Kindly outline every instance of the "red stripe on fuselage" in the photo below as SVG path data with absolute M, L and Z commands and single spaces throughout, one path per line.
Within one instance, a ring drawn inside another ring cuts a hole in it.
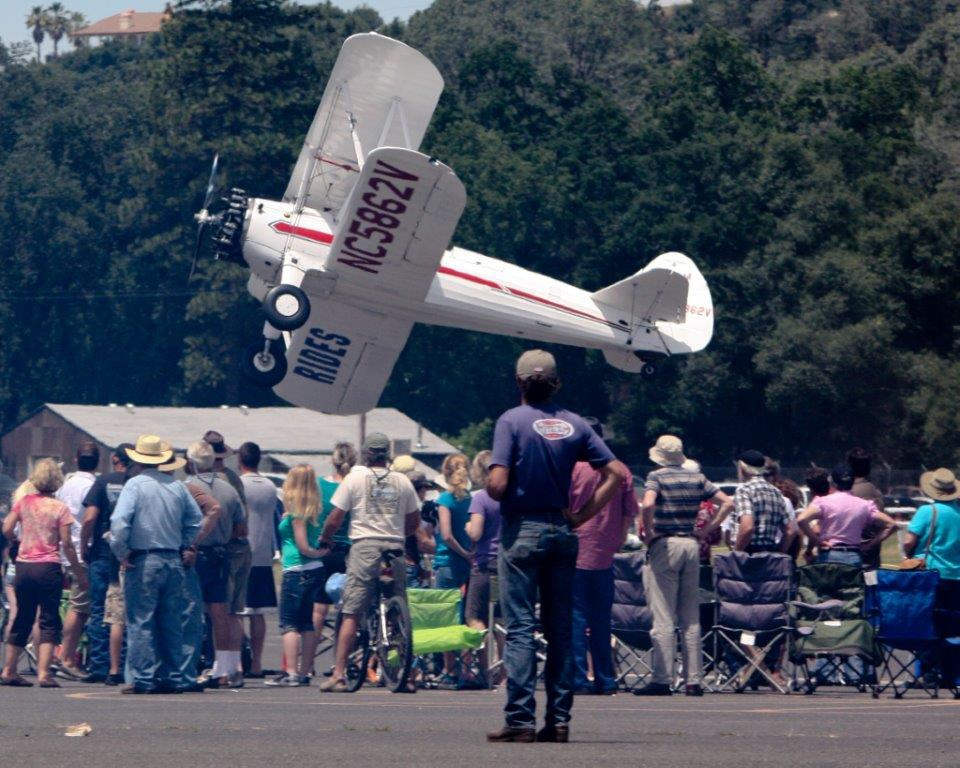
M 293 225 L 285 221 L 278 221 L 270 224 L 271 228 L 280 233 L 292 235 L 292 236 L 328 245 L 332 243 L 334 238 L 332 234 L 321 231 Z
M 438 270 L 439 274 L 444 274 L 520 297 L 533 302 L 569 313 L 594 321 L 603 323 L 612 327 L 625 330 L 604 318 L 595 316 L 577 309 L 549 300 L 521 290 L 504 286 L 496 282 L 447 267 L 441 266 Z

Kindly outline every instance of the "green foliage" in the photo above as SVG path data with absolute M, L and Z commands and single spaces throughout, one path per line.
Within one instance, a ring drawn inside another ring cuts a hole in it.
M 697 459 L 724 464 L 739 448 L 756 447 L 785 460 L 828 464 L 853 443 L 870 445 L 889 462 L 958 462 L 956 404 L 960 398 L 960 15 L 953 0 L 702 0 L 669 11 L 624 0 L 439 0 L 406 23 L 383 21 L 368 8 L 346 13 L 329 4 L 302 6 L 276 0 L 180 3 L 161 34 L 142 47 L 115 43 L 67 54 L 44 67 L 8 66 L 0 78 L 0 291 L 0 423 L 8 425 L 44 400 L 199 404 L 276 402 L 271 393 L 248 388 L 235 374 L 239 353 L 258 333 L 263 316 L 244 290 L 244 270 L 205 260 L 190 286 L 186 282 L 194 236 L 193 221 L 213 153 L 220 151 L 227 183 L 268 198 L 280 196 L 340 45 L 351 33 L 378 29 L 415 45 L 438 63 L 448 84 L 423 148 L 453 166 L 470 195 L 455 243 L 594 290 L 632 273 L 661 251 L 684 250 L 704 269 L 716 303 L 716 334 L 707 352 L 664 363 L 657 377 L 643 379 L 612 370 L 597 352 L 555 347 L 563 380 L 561 400 L 612 425 L 619 454 L 639 461 L 659 432 L 680 433 Z M 511 364 L 524 344 L 518 340 L 418 325 L 382 398 L 472 452 L 489 446 L 492 417 L 518 401 Z M 46 10 L 38 6 L 27 25 L 44 36 Z

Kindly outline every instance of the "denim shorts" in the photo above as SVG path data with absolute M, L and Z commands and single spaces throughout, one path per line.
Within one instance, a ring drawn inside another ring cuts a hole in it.
M 201 546 L 198 550 L 196 565 L 196 569 L 205 603 L 227 603 L 227 596 L 228 568 L 229 564 L 225 546 L 215 546 L 205 547 Z
M 280 633 L 314 631 L 313 616 L 313 604 L 326 596 L 321 594 L 326 578 L 325 569 L 321 567 L 303 571 L 284 571 L 282 575 L 279 615 L 279 623 Z

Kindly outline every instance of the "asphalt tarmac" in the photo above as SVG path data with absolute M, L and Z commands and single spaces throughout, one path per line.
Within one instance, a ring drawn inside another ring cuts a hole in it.
M 757 693 L 708 695 L 702 698 L 675 697 L 642 700 L 625 693 L 612 697 L 581 697 L 576 700 L 569 744 L 487 744 L 483 734 L 501 725 L 502 692 L 421 691 L 414 695 L 394 694 L 366 687 L 356 694 L 321 694 L 315 686 L 293 689 L 264 688 L 262 681 L 249 681 L 244 689 L 208 691 L 202 694 L 128 696 L 103 686 L 67 682 L 58 690 L 0 688 L 0 742 L 4 764 L 19 766 L 130 766 L 141 768 L 160 766 L 332 766 L 345 767 L 522 765 L 526 768 L 597 765 L 677 767 L 708 766 L 902 766 L 955 768 L 960 761 L 957 736 L 960 702 L 947 697 L 932 701 L 913 691 L 903 700 L 822 689 L 812 696 Z M 77 739 L 63 736 L 67 726 L 88 722 L 93 732 Z

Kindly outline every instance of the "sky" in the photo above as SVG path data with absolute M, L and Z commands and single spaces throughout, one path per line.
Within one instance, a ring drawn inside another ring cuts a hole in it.
M 140 11 L 162 11 L 166 0 L 60 0 L 69 11 L 83 13 L 91 23 L 131 8 Z M 46 0 L 0 0 L 0 38 L 5 44 L 22 40 L 32 42 L 32 32 L 26 26 L 26 19 L 34 5 L 50 5 Z M 367 0 L 363 4 L 373 8 L 384 18 L 388 20 L 398 17 L 405 20 L 417 10 L 421 10 L 431 4 L 431 0 Z M 361 4 L 350 0 L 334 0 L 334 4 L 344 8 L 352 8 Z M 52 44 L 47 40 L 44 44 L 42 50 L 44 56 L 52 51 Z M 61 50 L 68 50 L 70 46 L 61 43 Z

